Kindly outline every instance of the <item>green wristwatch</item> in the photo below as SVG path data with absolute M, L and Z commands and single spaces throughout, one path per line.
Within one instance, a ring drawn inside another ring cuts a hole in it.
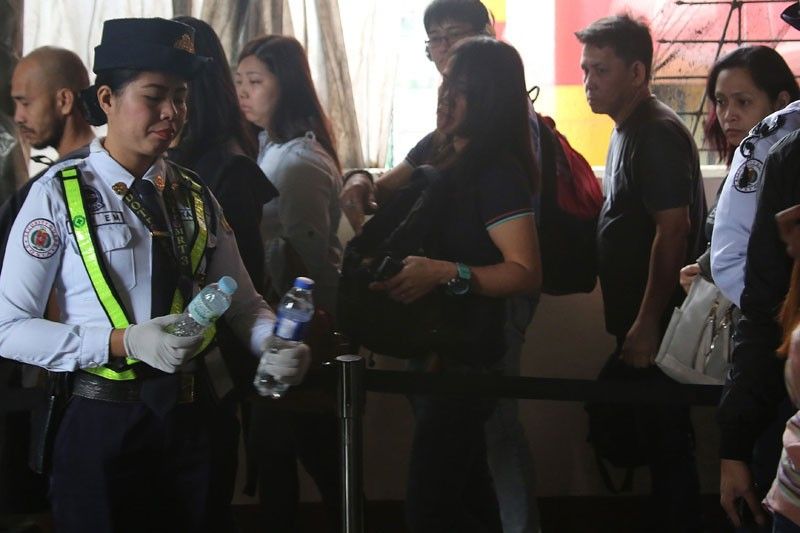
M 447 282 L 447 289 L 449 293 L 459 296 L 467 294 L 470 290 L 472 274 L 470 268 L 462 263 L 458 262 L 456 263 L 457 275 Z

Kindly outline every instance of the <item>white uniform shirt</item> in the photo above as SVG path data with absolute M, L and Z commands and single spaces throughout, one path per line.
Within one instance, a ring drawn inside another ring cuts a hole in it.
M 108 362 L 111 325 L 94 291 L 78 250 L 70 225 L 58 170 L 74 165 L 80 169 L 82 186 L 86 191 L 87 218 L 94 223 L 100 254 L 123 305 L 135 324 L 149 320 L 151 309 L 151 278 L 160 274 L 151 270 L 151 236 L 147 228 L 111 187 L 117 184 L 131 185 L 135 179 L 107 153 L 98 139 L 91 144 L 89 157 L 83 160 L 66 161 L 55 166 L 33 185 L 11 229 L 0 279 L 0 352 L 3 356 L 52 370 L 65 371 L 98 366 Z M 216 210 L 219 232 L 209 224 L 208 248 L 216 248 L 210 264 L 204 265 L 208 281 L 215 281 L 224 275 L 232 276 L 239 285 L 225 318 L 240 338 L 257 355 L 272 330 L 274 314 L 255 290 L 241 261 L 233 234 L 228 228 L 218 204 L 206 206 L 207 220 L 211 209 Z M 51 289 L 55 289 L 61 313 L 60 323 L 42 319 Z M 142 179 L 154 180 L 159 174 L 170 180 L 166 162 L 159 158 Z
M 744 286 L 744 276 L 748 242 L 763 182 L 762 169 L 765 158 L 771 147 L 783 137 L 800 127 L 800 99 L 765 118 L 754 127 L 736 150 L 717 205 L 711 244 L 711 265 L 714 282 L 726 297 L 738 306 Z

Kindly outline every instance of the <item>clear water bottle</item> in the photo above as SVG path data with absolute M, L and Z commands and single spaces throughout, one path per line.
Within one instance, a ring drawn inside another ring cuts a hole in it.
M 314 307 L 312 293 L 314 281 L 305 277 L 297 277 L 294 282 L 293 286 L 280 301 L 276 311 L 276 319 L 274 329 L 267 349 L 272 353 L 276 353 L 281 349 L 294 347 L 303 342 L 308 332 L 310 324 L 314 314 Z M 279 382 L 271 375 L 258 371 L 253 384 L 261 395 L 279 399 L 291 385 Z
M 218 282 L 207 285 L 194 297 L 185 310 L 176 321 L 166 327 L 166 331 L 177 336 L 193 336 L 202 334 L 204 330 L 224 314 L 230 306 L 232 294 L 237 290 L 237 282 L 229 276 L 223 276 Z

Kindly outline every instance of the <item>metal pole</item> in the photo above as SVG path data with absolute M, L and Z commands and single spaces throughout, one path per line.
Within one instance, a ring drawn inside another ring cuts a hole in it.
M 363 490 L 362 437 L 363 433 L 362 420 L 365 402 L 364 383 L 365 361 L 358 355 L 343 355 L 336 358 L 338 367 L 337 414 L 340 420 L 341 436 L 342 506 L 342 524 L 344 533 L 364 533 L 363 517 Z

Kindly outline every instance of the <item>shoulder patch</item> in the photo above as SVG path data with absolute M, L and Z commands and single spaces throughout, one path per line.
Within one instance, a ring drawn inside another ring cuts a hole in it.
M 758 191 L 763 164 L 760 160 L 752 158 L 742 163 L 733 176 L 733 184 L 736 190 L 743 193 L 750 193 Z
M 768 136 L 783 126 L 785 119 L 784 114 L 771 114 L 761 121 L 753 128 L 752 133 L 760 137 L 764 137 Z
M 40 259 L 46 259 L 54 255 L 60 246 L 60 240 L 56 232 L 56 228 L 52 221 L 43 218 L 35 219 L 28 223 L 23 232 L 23 246 L 27 253 L 33 257 Z

